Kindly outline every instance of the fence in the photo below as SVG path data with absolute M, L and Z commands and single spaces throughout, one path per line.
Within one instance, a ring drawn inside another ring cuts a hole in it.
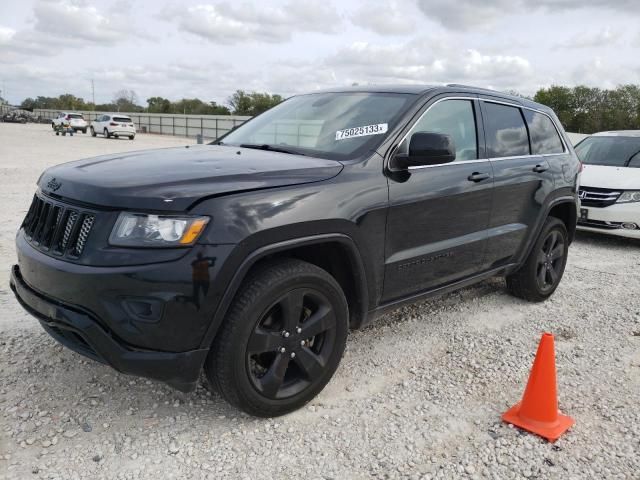
M 141 113 L 117 112 L 130 117 L 136 125 L 137 131 L 158 134 L 194 137 L 199 134 L 205 138 L 216 139 L 252 117 L 246 116 L 218 115 L 191 115 L 169 114 Z M 49 120 L 55 117 L 59 110 L 49 109 L 34 109 L 33 115 L 42 119 Z M 89 122 L 104 114 L 116 112 L 82 111 L 73 111 L 81 114 Z M 0 114 L 14 107 L 2 106 Z

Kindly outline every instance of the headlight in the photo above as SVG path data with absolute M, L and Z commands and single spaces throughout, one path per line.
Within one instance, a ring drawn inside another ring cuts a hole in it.
M 640 191 L 626 191 L 618 198 L 617 203 L 625 203 L 640 202 Z
M 209 217 L 177 216 L 154 215 L 148 214 L 122 212 L 119 217 L 111 233 L 109 243 L 113 245 L 135 247 L 157 247 L 188 246 L 193 244 L 202 232 L 209 221 Z

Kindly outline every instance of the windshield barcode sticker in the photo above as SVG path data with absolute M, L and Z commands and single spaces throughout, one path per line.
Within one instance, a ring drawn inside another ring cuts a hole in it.
M 335 140 L 341 140 L 351 138 L 374 135 L 378 135 L 386 133 L 388 129 L 388 123 L 383 123 L 381 124 L 377 124 L 359 127 L 355 127 L 337 131 L 336 132 Z

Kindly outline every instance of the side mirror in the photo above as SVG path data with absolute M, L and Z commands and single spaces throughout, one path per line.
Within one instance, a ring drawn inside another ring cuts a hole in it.
M 430 132 L 416 132 L 411 136 L 409 146 L 409 154 L 398 154 L 393 158 L 392 165 L 393 169 L 404 169 L 414 166 L 422 166 L 449 163 L 454 161 L 456 157 L 456 150 L 454 140 L 450 135 L 446 134 Z

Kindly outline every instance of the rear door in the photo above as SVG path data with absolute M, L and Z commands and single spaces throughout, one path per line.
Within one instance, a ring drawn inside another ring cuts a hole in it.
M 529 235 L 536 226 L 547 198 L 554 188 L 553 174 L 546 155 L 535 153 L 536 150 L 540 150 L 538 143 L 534 143 L 534 153 L 532 151 L 529 127 L 526 116 L 530 117 L 532 123 L 539 120 L 530 115 L 531 111 L 518 105 L 499 102 L 493 99 L 481 98 L 481 105 L 485 131 L 487 155 L 491 162 L 494 174 L 494 190 L 490 229 L 485 258 L 484 268 L 493 268 L 514 262 L 525 247 Z
M 407 171 L 389 175 L 389 197 L 390 205 L 387 222 L 386 260 L 383 301 L 389 301 L 436 288 L 476 274 L 481 267 L 486 241 L 491 205 L 493 178 L 490 162 L 484 158 L 484 147 L 478 103 L 475 96 L 438 98 L 427 104 L 422 115 L 405 135 L 397 150 L 398 153 L 406 153 L 411 135 L 416 132 L 437 132 L 451 135 L 456 145 L 456 160 L 451 163 L 421 167 L 412 167 Z

